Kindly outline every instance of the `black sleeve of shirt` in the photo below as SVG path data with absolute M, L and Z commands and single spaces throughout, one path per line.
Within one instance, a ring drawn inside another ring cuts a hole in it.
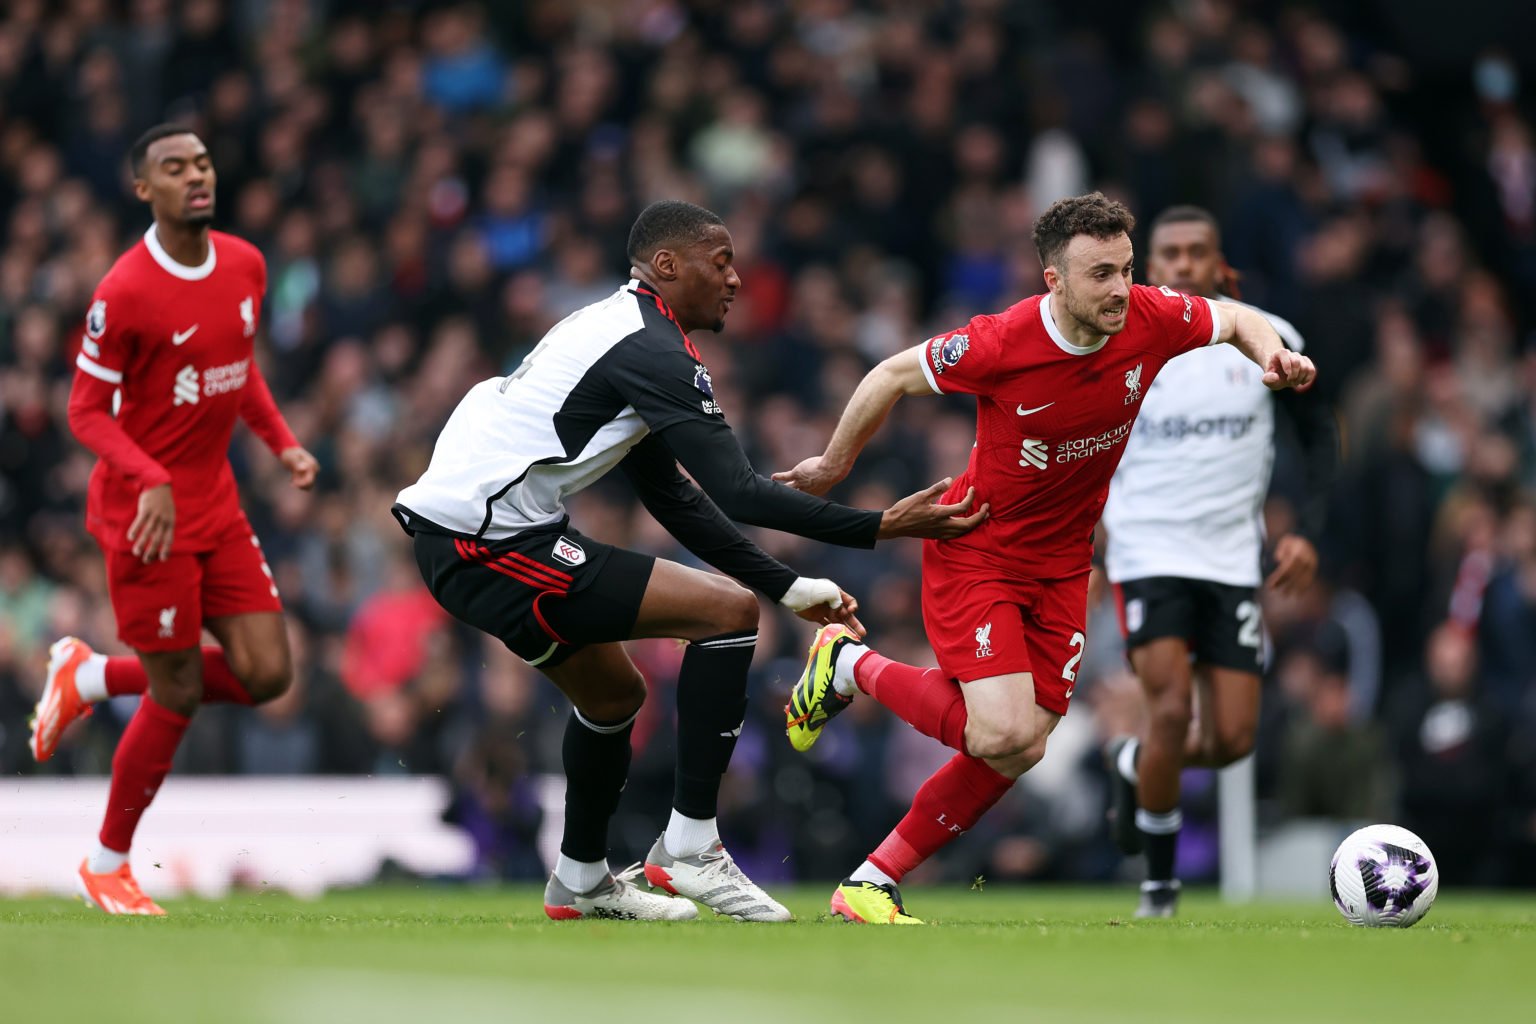
M 883 512 L 846 507 L 766 479 L 755 472 L 733 432 L 723 420 L 684 420 L 676 423 L 658 435 L 663 443 L 725 515 L 738 522 L 773 529 L 840 546 L 864 548 L 874 547 Z
M 617 394 L 633 407 L 654 434 L 678 422 L 693 420 L 723 421 L 723 414 L 714 400 L 711 380 L 706 367 L 682 348 L 680 333 L 669 337 L 660 330 L 646 329 L 626 338 L 601 359 L 602 372 Z
M 1305 478 L 1305 498 L 1298 512 L 1298 531 L 1315 544 L 1320 540 L 1325 523 L 1330 490 L 1336 474 L 1339 461 L 1339 439 L 1337 425 L 1332 409 L 1315 389 L 1301 393 L 1291 388 L 1276 393 L 1276 411 L 1290 423 L 1298 442 Z
M 622 342 L 602 360 L 607 381 L 636 411 L 715 504 L 730 520 L 782 531 L 841 546 L 867 548 L 874 546 L 883 512 L 848 508 L 770 481 L 755 472 L 715 400 L 707 368 L 662 331 L 644 331 Z
M 619 465 L 631 482 L 645 507 L 675 538 L 700 559 L 776 601 L 782 597 L 799 575 L 750 542 L 706 495 L 682 476 L 671 453 L 656 435 L 650 435 L 634 447 Z

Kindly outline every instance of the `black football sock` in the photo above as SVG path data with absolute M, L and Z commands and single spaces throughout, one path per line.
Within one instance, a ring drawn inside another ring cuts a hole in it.
M 720 635 L 688 644 L 682 661 L 677 686 L 677 751 L 674 798 L 674 809 L 689 818 L 708 819 L 716 818 L 719 788 L 742 729 L 747 703 L 747 679 L 758 634 L 753 630 Z
M 589 863 L 606 860 L 608 845 L 608 826 L 626 782 L 631 756 L 630 738 L 637 713 L 617 723 L 590 722 L 573 709 L 567 724 L 562 747 L 562 758 L 566 779 L 566 809 L 561 852 L 570 859 Z
M 1138 808 L 1136 815 L 1136 824 L 1144 836 L 1144 847 L 1147 863 L 1147 882 L 1152 883 L 1165 883 L 1173 881 L 1178 834 L 1182 826 L 1182 814 L 1178 808 L 1162 813 L 1151 812 Z

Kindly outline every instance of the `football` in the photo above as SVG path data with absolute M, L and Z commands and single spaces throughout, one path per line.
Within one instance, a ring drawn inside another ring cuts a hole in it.
M 1351 924 L 1368 927 L 1409 927 L 1421 919 L 1432 907 L 1438 891 L 1438 870 L 1431 851 L 1418 836 L 1404 828 L 1387 824 L 1374 824 L 1350 833 L 1332 857 L 1328 884 L 1336 907 Z

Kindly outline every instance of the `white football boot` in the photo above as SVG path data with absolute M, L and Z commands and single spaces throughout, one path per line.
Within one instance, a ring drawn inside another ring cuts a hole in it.
M 698 917 L 698 910 L 691 902 L 642 890 L 631 882 L 643 871 L 642 865 L 635 864 L 616 875 L 610 874 L 595 888 L 585 893 L 575 893 L 552 874 L 547 884 L 544 897 L 546 915 L 553 920 L 569 920 L 583 918 L 627 920 L 689 920 Z
M 646 858 L 644 872 L 651 886 L 702 903 L 717 913 L 743 921 L 763 921 L 780 922 L 793 920 L 790 912 L 749 879 L 738 867 L 719 840 L 701 854 L 679 858 L 671 856 L 666 850 L 663 837 L 659 837 Z

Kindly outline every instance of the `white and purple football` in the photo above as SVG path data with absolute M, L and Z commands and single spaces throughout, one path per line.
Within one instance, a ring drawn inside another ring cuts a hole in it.
M 1349 922 L 1358 926 L 1407 928 L 1421 919 L 1432 907 L 1438 891 L 1438 869 L 1429 848 L 1416 834 L 1395 825 L 1375 824 L 1356 830 L 1343 841 L 1332 858 L 1328 883 L 1335 905 Z

